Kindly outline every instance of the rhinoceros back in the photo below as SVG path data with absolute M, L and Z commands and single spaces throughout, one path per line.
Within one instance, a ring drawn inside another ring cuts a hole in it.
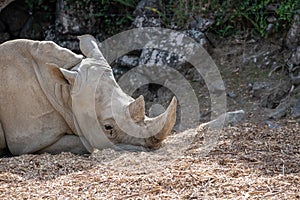
M 0 119 L 6 140 L 6 144 L 9 150 L 14 154 L 32 153 L 44 148 L 56 141 L 66 133 L 72 132 L 61 114 L 53 106 L 49 101 L 42 88 L 37 76 L 35 69 L 37 66 L 41 71 L 47 61 L 59 63 L 53 55 L 53 47 L 51 50 L 51 44 L 55 49 L 55 44 L 50 42 L 44 44 L 50 46 L 48 49 L 40 46 L 42 42 L 27 40 L 14 40 L 0 45 L 0 79 L 1 83 L 0 92 Z M 41 81 L 51 81 L 46 79 L 51 77 L 44 76 L 45 80 Z

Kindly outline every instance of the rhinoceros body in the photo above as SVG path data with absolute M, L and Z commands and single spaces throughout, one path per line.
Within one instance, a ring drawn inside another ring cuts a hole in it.
M 7 148 L 14 156 L 26 153 L 38 153 L 42 152 L 57 153 L 64 151 L 79 153 L 91 152 L 93 148 L 101 148 L 110 142 L 114 144 L 121 143 L 156 148 L 169 133 L 175 122 L 176 99 L 174 99 L 166 112 L 155 118 L 148 118 L 145 114 L 143 97 L 135 100 L 123 92 L 113 78 L 112 71 L 99 50 L 92 36 L 87 35 L 80 37 L 80 47 L 85 57 L 75 54 L 69 50 L 61 47 L 52 42 L 46 41 L 18 40 L 10 41 L 0 45 L 0 79 L 1 83 L 0 90 L 0 151 Z M 119 124 L 127 124 L 129 117 L 141 128 L 148 131 L 156 126 L 157 133 L 148 137 L 138 137 L 126 132 Z M 120 110 L 125 110 L 118 115 L 123 122 L 117 123 L 112 111 L 112 105 L 121 105 Z M 95 90 L 95 97 L 90 96 L 89 89 Z M 89 110 L 90 105 L 95 108 L 95 116 Z M 87 102 L 94 98 L 96 102 Z

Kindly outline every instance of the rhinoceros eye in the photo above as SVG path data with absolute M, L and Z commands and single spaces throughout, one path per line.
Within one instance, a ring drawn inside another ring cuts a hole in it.
M 113 127 L 111 125 L 107 124 L 104 125 L 105 130 L 107 130 L 108 131 L 113 129 Z

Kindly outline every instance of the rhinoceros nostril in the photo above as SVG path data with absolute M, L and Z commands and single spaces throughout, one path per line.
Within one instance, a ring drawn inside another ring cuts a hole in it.
M 108 131 L 113 129 L 113 127 L 111 125 L 107 124 L 105 125 L 104 126 L 105 130 L 109 130 Z

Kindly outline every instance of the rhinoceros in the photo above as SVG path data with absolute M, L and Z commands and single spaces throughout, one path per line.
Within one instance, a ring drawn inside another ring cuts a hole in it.
M 79 154 L 89 153 L 96 149 L 101 149 L 121 144 L 149 149 L 158 149 L 175 124 L 177 100 L 174 96 L 165 112 L 154 118 L 146 117 L 145 112 L 145 104 L 143 96 L 134 99 L 125 93 L 119 86 L 114 78 L 112 70 L 99 49 L 95 39 L 90 35 L 78 36 L 81 51 L 84 55 L 79 55 L 50 41 L 36 41 L 24 39 L 19 39 L 6 42 L 0 45 L 0 151 L 8 150 L 14 155 L 30 153 L 41 153 L 46 152 L 50 153 L 71 152 Z

